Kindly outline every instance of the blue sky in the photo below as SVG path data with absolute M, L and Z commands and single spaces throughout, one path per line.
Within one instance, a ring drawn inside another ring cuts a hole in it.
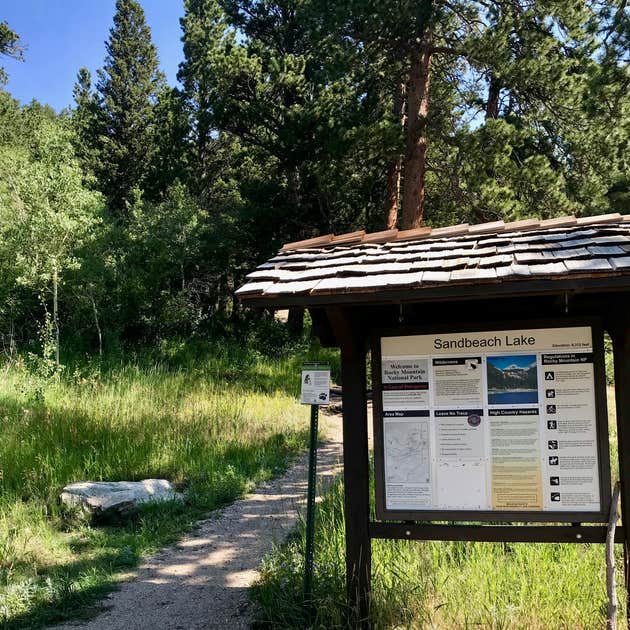
M 0 63 L 9 75 L 8 91 L 23 103 L 28 103 L 34 98 L 59 110 L 73 103 L 72 90 L 78 69 L 82 66 L 88 67 L 95 80 L 95 70 L 102 66 L 105 53 L 104 42 L 108 38 L 114 12 L 115 0 L 4 0 L 0 9 L 0 21 L 6 20 L 11 28 L 19 34 L 22 41 L 27 48 L 24 63 L 2 57 Z M 175 84 L 178 65 L 182 58 L 181 31 L 178 20 L 183 14 L 183 0 L 140 0 L 145 12 L 159 56 L 161 68 L 171 85 Z
M 487 361 L 499 369 L 503 370 L 507 367 L 528 368 L 536 364 L 536 355 L 509 355 L 507 356 L 496 356 L 488 357 Z

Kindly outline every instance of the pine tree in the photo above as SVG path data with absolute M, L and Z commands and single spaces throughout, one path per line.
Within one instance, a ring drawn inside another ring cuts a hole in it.
M 151 39 L 151 32 L 145 21 L 144 11 L 136 0 L 117 0 L 114 21 L 106 47 L 107 55 L 103 69 L 99 70 L 97 86 L 101 134 L 99 138 L 100 168 L 97 174 L 102 189 L 108 199 L 110 208 L 122 218 L 127 214 L 135 196 L 142 191 L 156 151 L 156 146 L 153 110 L 159 89 L 164 80 L 158 66 L 157 51 Z
M 183 92 L 189 115 L 195 149 L 194 161 L 199 188 L 203 189 L 209 175 L 208 168 L 211 149 L 216 131 L 213 121 L 212 103 L 214 99 L 217 81 L 214 74 L 216 57 L 221 55 L 225 41 L 230 41 L 224 14 L 216 0 L 185 0 L 184 5 L 185 13 L 180 22 L 183 33 L 182 37 L 184 52 L 184 61 L 179 65 L 178 80 L 183 84 Z
M 571 124 L 579 115 L 589 60 L 585 25 L 590 12 L 582 0 L 548 0 L 542 4 L 522 0 L 382 0 L 378 2 L 343 0 L 330 9 L 327 0 L 319 0 L 318 11 L 332 13 L 330 32 L 339 44 L 350 40 L 363 58 L 349 59 L 355 67 L 365 59 L 370 84 L 382 92 L 382 103 L 389 103 L 387 118 L 395 126 L 405 125 L 398 146 L 389 150 L 389 166 L 382 179 L 386 184 L 384 221 L 385 227 L 415 228 L 426 219 L 432 224 L 446 220 L 487 220 L 539 211 L 546 214 L 574 210 L 567 198 L 566 168 L 571 162 L 566 145 Z M 625 41 L 617 25 L 608 42 Z M 543 189 L 535 185 L 537 178 L 547 183 Z M 486 163 L 483 172 L 470 164 Z M 495 156 L 484 155 L 490 149 L 497 152 Z M 617 11 L 617 24 L 622 21 Z
M 80 160 L 84 169 L 87 173 L 92 174 L 98 169 L 98 153 L 97 146 L 100 133 L 99 126 L 99 109 L 96 97 L 92 90 L 91 77 L 89 70 L 83 66 L 77 73 L 77 80 L 73 89 L 73 95 L 75 103 L 75 107 L 72 113 L 72 121 L 75 132 L 74 143 L 77 156 Z
M 164 85 L 160 91 L 153 111 L 155 127 L 159 132 L 156 138 L 156 151 L 151 170 L 147 177 L 145 188 L 145 195 L 152 199 L 162 199 L 177 181 L 191 185 L 190 165 L 191 161 L 191 155 L 190 129 L 185 100 L 180 90 Z
M 20 38 L 8 25 L 7 21 L 2 21 L 0 24 L 0 56 L 5 56 L 19 60 L 23 60 L 23 54 L 24 48 L 20 42 Z M 0 67 L 0 85 L 6 82 L 7 78 L 6 73 L 2 67 Z

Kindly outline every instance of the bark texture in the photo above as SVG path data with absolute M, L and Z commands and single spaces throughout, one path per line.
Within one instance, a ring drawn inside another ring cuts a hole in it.
M 398 220 L 401 181 L 402 163 L 402 155 L 398 155 L 393 158 L 388 168 L 385 209 L 384 216 L 384 228 L 388 230 L 395 228 Z M 400 122 L 401 127 L 405 127 L 405 85 L 401 82 L 397 87 L 394 98 L 393 111 L 394 119 Z
M 500 84 L 495 75 L 491 75 L 489 85 L 488 97 L 485 114 L 486 120 L 491 119 L 497 119 L 499 112 Z
M 404 166 L 403 210 L 401 227 L 405 230 L 420 227 L 423 219 L 426 188 L 427 118 L 429 107 L 429 95 L 432 52 L 430 37 L 426 37 L 423 45 L 411 52 L 410 57 L 410 69 L 407 104 L 408 108 L 407 133 L 407 142 Z

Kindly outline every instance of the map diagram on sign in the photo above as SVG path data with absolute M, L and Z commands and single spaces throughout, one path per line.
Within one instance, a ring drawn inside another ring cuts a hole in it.
M 429 436 L 428 422 L 387 422 L 384 427 L 385 435 L 385 449 L 386 475 L 388 483 L 428 483 L 430 479 Z

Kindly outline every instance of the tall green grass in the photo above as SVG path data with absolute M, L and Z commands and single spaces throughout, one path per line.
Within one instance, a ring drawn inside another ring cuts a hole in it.
M 371 617 L 376 629 L 482 629 L 572 630 L 605 628 L 606 622 L 606 591 L 604 545 L 431 542 L 374 540 L 372 544 L 372 589 Z M 278 546 L 263 562 L 260 581 L 251 593 L 258 606 L 258 628 L 344 628 L 348 617 L 345 596 L 345 534 L 343 514 L 343 485 L 340 481 L 332 487 L 317 508 L 314 594 L 315 619 L 306 616 L 302 604 L 304 525 L 286 545 Z M 621 548 L 617 546 L 620 627 L 625 627 L 623 574 Z M 615 437 L 614 409 L 611 404 L 611 444 Z M 616 479 L 616 447 L 612 454 L 613 479 Z M 609 404 L 613 398 L 609 389 Z
M 142 359 L 134 362 L 78 363 L 66 369 L 60 378 L 45 379 L 24 365 L 15 365 L 0 372 L 0 628 L 37 627 L 45 623 L 89 613 L 89 606 L 144 554 L 173 540 L 210 510 L 236 498 L 258 482 L 283 471 L 294 454 L 305 446 L 308 422 L 304 408 L 295 402 L 299 386 L 299 358 L 273 360 L 234 345 L 214 347 L 204 357 L 178 356 L 179 349 L 155 363 Z M 93 527 L 61 509 L 57 498 L 64 484 L 81 480 L 135 480 L 150 477 L 165 477 L 187 491 L 186 503 L 144 508 L 135 521 L 119 527 Z M 311 352 L 313 358 L 322 353 L 316 349 Z

